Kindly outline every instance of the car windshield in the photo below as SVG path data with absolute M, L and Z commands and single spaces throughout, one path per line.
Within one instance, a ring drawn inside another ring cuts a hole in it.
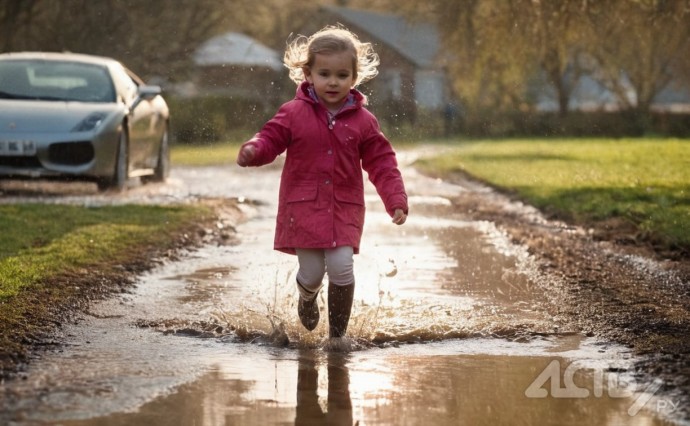
M 75 62 L 39 60 L 6 60 L 0 62 L 0 98 L 26 100 L 68 101 L 91 102 L 115 102 L 115 96 L 112 81 L 105 67 L 90 64 Z

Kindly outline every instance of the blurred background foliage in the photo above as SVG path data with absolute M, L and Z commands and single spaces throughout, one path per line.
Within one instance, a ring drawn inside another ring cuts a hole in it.
M 172 2 L 161 0 L 0 0 L 0 51 L 42 50 L 88 53 L 116 57 L 145 79 L 155 78 L 172 83 L 187 81 L 193 70 L 192 53 L 203 42 L 216 35 L 231 31 L 244 33 L 281 52 L 288 37 L 303 28 L 321 5 L 336 5 L 403 15 L 410 19 L 436 23 L 442 42 L 439 64 L 448 73 L 450 89 L 462 107 L 462 124 L 456 131 L 469 136 L 566 135 L 601 135 L 612 136 L 654 134 L 685 136 L 690 134 L 688 115 L 660 113 L 652 109 L 653 102 L 662 90 L 690 90 L 690 0 L 427 0 L 423 2 L 412 0 L 179 0 Z M 179 123 L 179 140 L 220 140 L 232 129 L 257 127 L 270 115 L 266 108 L 258 108 L 246 100 L 170 100 Z M 584 76 L 591 77 L 613 94 L 619 107 L 616 111 L 573 111 L 568 108 L 573 90 Z M 442 117 L 430 115 L 413 123 L 395 125 L 398 136 L 445 136 Z M 537 109 L 536 84 L 547 87 L 557 101 L 556 111 L 545 113 Z

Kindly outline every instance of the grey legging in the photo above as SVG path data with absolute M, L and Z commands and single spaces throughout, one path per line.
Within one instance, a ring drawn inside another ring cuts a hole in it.
M 318 291 L 322 284 L 322 280 L 327 272 L 330 283 L 341 286 L 354 284 L 353 259 L 353 248 L 349 246 L 343 246 L 330 249 L 296 249 L 299 263 L 299 270 L 297 274 L 297 281 L 308 291 L 313 292 Z M 302 296 L 309 297 L 306 294 Z

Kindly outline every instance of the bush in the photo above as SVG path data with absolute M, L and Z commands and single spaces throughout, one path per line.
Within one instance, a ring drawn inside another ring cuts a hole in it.
M 205 96 L 203 97 L 170 97 L 166 99 L 171 110 L 172 136 L 175 142 L 185 144 L 211 143 L 225 139 L 231 134 L 235 134 L 239 131 L 254 132 L 268 120 L 275 111 L 275 106 L 261 103 L 255 100 L 221 96 Z
M 628 111 L 611 112 L 601 111 L 590 112 L 572 111 L 563 117 L 555 112 L 519 112 L 472 111 L 456 116 L 452 122 L 447 121 L 443 111 L 426 110 L 420 107 L 413 112 L 404 111 L 387 104 L 370 106 L 379 119 L 383 131 L 393 139 L 410 141 L 457 136 L 478 138 L 531 137 L 611 137 L 615 138 L 651 136 L 674 137 L 690 137 L 690 114 L 659 112 L 644 114 Z
M 589 112 L 573 111 L 562 117 L 558 113 L 516 112 L 497 113 L 491 112 L 476 112 L 465 117 L 463 135 L 475 137 L 557 137 L 561 136 L 584 137 L 636 137 L 648 135 L 683 137 L 690 137 L 690 114 L 652 113 L 642 115 L 631 111 L 611 112 Z

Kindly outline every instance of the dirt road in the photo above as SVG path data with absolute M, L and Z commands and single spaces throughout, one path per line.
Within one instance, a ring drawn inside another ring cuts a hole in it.
M 389 313 L 381 300 L 382 288 L 364 296 L 361 307 L 376 306 L 376 324 L 362 326 L 354 337 L 365 346 L 387 347 L 405 342 L 428 342 L 453 339 L 485 338 L 535 342 L 540 338 L 553 339 L 592 338 L 629 347 L 636 359 L 629 371 L 646 383 L 660 383 L 661 401 L 673 401 L 666 414 L 677 420 L 689 419 L 690 371 L 690 299 L 689 268 L 686 261 L 659 261 L 647 248 L 618 244 L 613 240 L 601 241 L 596 230 L 583 229 L 547 219 L 535 210 L 459 175 L 444 181 L 421 177 L 410 167 L 418 153 L 402 153 L 401 157 L 411 198 L 410 230 L 392 234 L 385 226 L 387 219 L 372 206 L 367 241 L 380 256 L 363 257 L 363 274 L 396 277 L 396 291 L 401 294 Z M 241 228 L 237 237 L 245 248 L 255 243 L 250 259 L 239 260 L 232 268 L 196 267 L 212 276 L 232 277 L 232 282 L 256 282 L 256 274 L 271 281 L 289 275 L 290 265 L 282 265 L 283 258 L 256 259 L 258 249 L 271 246 L 271 207 L 277 188 L 278 167 L 259 170 L 239 170 L 230 168 L 176 169 L 167 185 L 134 186 L 124 194 L 100 194 L 87 185 L 2 184 L 3 202 L 27 201 L 62 202 L 96 205 L 103 203 L 174 203 L 234 197 L 261 201 L 266 208 L 245 207 L 253 211 L 252 226 Z M 214 297 L 238 297 L 237 289 L 222 289 L 214 279 L 198 279 L 198 271 L 191 267 L 201 290 L 193 297 L 185 293 L 184 300 L 195 307 L 200 297 L 206 310 Z M 275 337 L 276 323 L 246 328 L 246 317 L 235 317 L 228 311 L 225 325 L 246 341 Z M 190 319 L 183 328 L 191 335 L 221 338 L 224 333 L 204 323 Z M 161 320 L 160 313 L 150 318 L 139 312 L 139 326 L 165 332 L 181 328 Z M 288 319 L 295 316 L 278 310 L 288 341 L 308 341 Z M 425 311 L 412 301 L 430 296 L 444 298 L 451 294 L 453 302 L 435 301 L 433 306 L 442 313 Z M 300 355 L 300 371 L 318 369 L 320 355 Z M 392 360 L 404 367 L 414 356 L 407 355 Z M 359 372 L 349 359 L 350 378 Z M 377 198 L 369 192 L 368 203 L 375 207 Z M 250 295 L 266 291 L 248 286 Z M 367 324 L 372 312 L 357 318 Z M 431 368 L 432 376 L 449 364 Z M 267 302 L 276 313 L 278 303 Z M 305 349 L 312 349 L 319 344 L 312 341 Z M 514 365 L 515 358 L 508 358 L 505 365 Z M 255 312 L 266 308 L 260 305 L 251 307 Z M 293 356 L 282 353 L 279 358 L 285 360 Z M 343 364 L 340 359 L 327 366 Z M 281 307 L 291 312 L 292 304 Z M 173 364 L 172 370 L 184 368 Z M 138 284 L 141 289 L 153 286 Z M 189 292 L 188 285 L 179 290 Z

